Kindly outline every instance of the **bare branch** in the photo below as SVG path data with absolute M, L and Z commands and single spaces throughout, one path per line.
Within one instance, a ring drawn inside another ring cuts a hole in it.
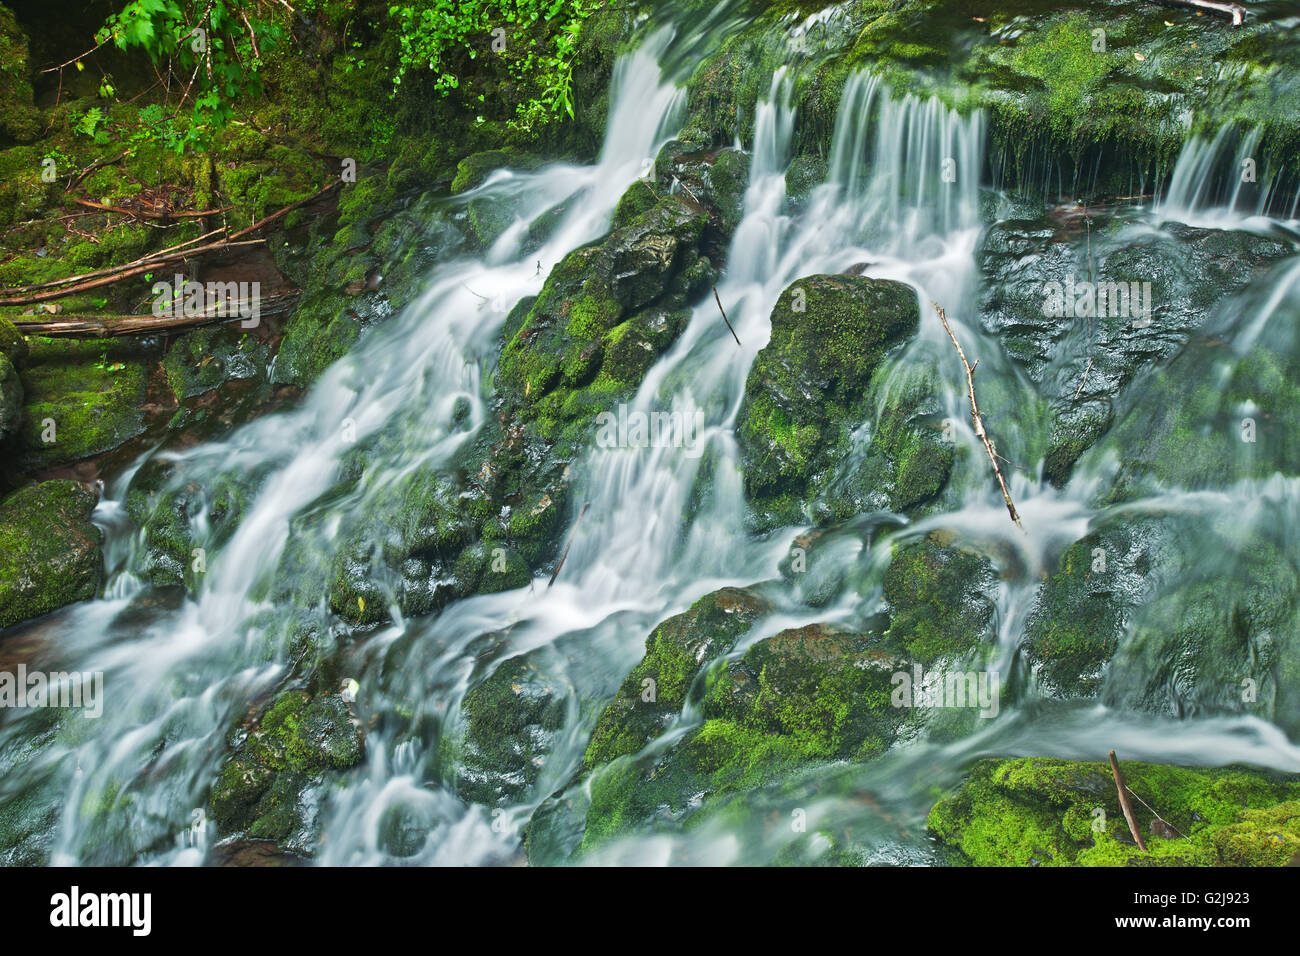
M 1014 523 L 1023 530 L 1023 526 L 1009 492 L 997 459 L 999 458 L 982 422 L 982 417 L 977 405 L 973 382 L 974 367 L 968 361 L 963 349 L 954 334 L 949 324 L 944 311 L 937 303 L 932 303 L 940 318 L 944 328 L 956 349 L 966 374 L 972 421 L 975 432 L 983 444 L 1000 487 L 1002 495 L 1010 516 Z
M 1146 852 L 1146 847 L 1136 820 L 1123 776 L 1118 764 L 1115 750 L 1110 750 L 1109 759 L 1114 778 L 1117 786 L 1120 804 L 1131 833 L 1141 851 Z

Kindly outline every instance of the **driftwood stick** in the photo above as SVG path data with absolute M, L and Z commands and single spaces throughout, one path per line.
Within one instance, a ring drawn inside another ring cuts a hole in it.
M 712 286 L 712 288 L 718 307 L 727 326 L 739 348 L 741 343 L 723 308 L 716 286 Z
M 1023 530 L 1023 526 L 1007 487 L 1003 474 L 997 462 L 998 456 L 992 443 L 984 427 L 981 414 L 978 408 L 973 383 L 974 367 L 969 363 L 963 349 L 954 334 L 949 324 L 944 311 L 937 303 L 931 303 L 937 312 L 946 331 L 957 351 L 965 371 L 967 381 L 972 423 L 976 434 L 980 439 L 985 449 L 996 477 L 1009 514 L 1014 523 Z
M 1220 2 L 1220 0 L 1155 0 L 1162 4 L 1168 4 L 1207 10 L 1231 17 L 1233 26 L 1240 26 L 1247 11 L 1245 7 L 1238 3 L 1232 2 Z
M 586 502 L 583 507 L 571 530 L 563 552 L 551 577 L 548 582 L 548 589 L 554 583 L 564 564 L 568 554 L 579 524 L 586 512 L 590 503 Z
M 1137 823 L 1122 773 L 1119 767 L 1115 750 L 1110 750 L 1109 755 L 1109 760 L 1118 791 L 1120 805 L 1131 832 L 1140 850 L 1146 853 L 1146 847 Z

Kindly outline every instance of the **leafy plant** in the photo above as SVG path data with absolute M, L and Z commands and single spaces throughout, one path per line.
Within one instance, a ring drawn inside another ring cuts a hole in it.
M 235 101 L 261 92 L 260 71 L 266 56 L 279 47 L 285 34 L 280 9 L 267 0 L 131 0 L 121 11 L 110 16 L 95 38 L 100 45 L 111 42 L 121 50 L 142 49 L 162 72 L 182 90 L 176 111 L 166 124 L 159 117 L 143 125 L 150 136 L 157 136 L 170 148 L 180 153 L 187 145 L 202 146 L 233 116 Z M 190 113 L 186 124 L 174 122 L 188 105 Z
M 392 80 L 398 87 L 410 70 L 423 69 L 432 73 L 435 89 L 446 94 L 462 85 L 457 66 L 463 56 L 471 60 L 487 54 L 501 57 L 507 75 L 519 95 L 515 116 L 509 124 L 517 129 L 531 129 L 561 115 L 573 116 L 572 67 L 580 25 L 599 5 L 591 0 L 419 0 L 391 5 L 389 11 L 398 26 L 399 60 Z

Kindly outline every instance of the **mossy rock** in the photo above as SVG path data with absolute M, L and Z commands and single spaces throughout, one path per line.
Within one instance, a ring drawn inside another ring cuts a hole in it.
M 869 759 L 891 746 L 911 712 L 893 704 L 894 675 L 911 667 L 911 660 L 885 649 L 879 635 L 855 633 L 819 623 L 780 632 L 753 645 L 740 659 L 727 662 L 710 675 L 702 709 L 706 718 L 723 720 L 765 735 L 779 735 L 807 758 L 836 758 Z
M 462 706 L 466 726 L 459 752 L 456 788 L 466 800 L 491 805 L 516 801 L 532 790 L 566 719 L 567 701 L 574 691 L 566 681 L 549 673 L 547 648 L 504 660 L 494 671 L 467 691 Z
M 7 6 L 0 5 L 0 68 L 0 145 L 15 142 L 26 143 L 36 139 L 41 132 L 40 113 L 34 105 L 28 42 L 13 13 Z
M 508 149 L 497 149 L 475 153 L 461 160 L 457 167 L 457 172 L 451 184 L 452 195 L 468 191 L 482 184 L 492 172 L 502 168 L 533 169 L 542 164 L 542 160 L 537 156 Z
M 872 375 L 890 350 L 916 331 L 920 317 L 915 290 L 901 283 L 846 275 L 817 275 L 800 278 L 782 293 L 771 315 L 771 340 L 759 353 L 750 372 L 737 424 L 746 492 L 762 524 L 796 521 L 804 509 L 803 503 L 824 478 L 828 468 L 845 452 L 850 432 L 864 415 Z
M 227 382 L 256 378 L 263 374 L 268 361 L 268 349 L 254 338 L 214 326 L 194 330 L 179 337 L 170 345 L 162 363 L 169 385 L 178 402 L 203 394 Z
M 226 761 L 214 786 L 210 800 L 213 816 L 223 833 L 245 832 L 253 838 L 273 840 L 284 846 L 302 847 L 314 821 L 304 801 L 308 789 L 320 783 L 326 773 L 355 766 L 364 757 L 363 735 L 355 725 L 345 702 L 336 694 L 319 693 L 314 696 L 303 690 L 289 690 L 276 698 L 238 748 Z
M 955 852 L 954 862 L 986 866 L 1270 866 L 1288 864 L 1300 847 L 1300 782 L 1295 778 L 1241 768 L 1207 769 L 1123 761 L 1121 765 L 1127 787 L 1142 799 L 1132 805 L 1148 851 L 1137 849 L 1119 804 L 1115 783 L 1108 763 L 1028 757 L 1006 760 L 988 759 L 977 762 L 957 790 L 934 805 L 926 821 L 931 832 Z
M 26 400 L 23 436 L 26 449 L 22 459 L 29 468 L 47 468 L 76 461 L 111 450 L 144 432 L 145 422 L 146 369 L 139 361 L 106 353 L 93 360 L 94 343 L 88 343 L 75 360 L 27 365 L 21 374 Z
M 991 644 L 995 637 L 993 633 L 995 575 L 989 560 L 979 553 L 941 544 L 932 537 L 897 547 L 883 581 L 883 594 L 892 615 L 887 637 L 906 649 L 909 654 L 926 665 L 940 658 L 962 659 L 978 646 Z
M 685 733 L 667 749 L 651 748 L 619 757 L 594 769 L 586 786 L 591 797 L 578 854 L 588 853 L 624 833 L 654 831 L 681 832 L 725 813 L 745 814 L 749 796 L 764 789 L 794 784 L 833 760 L 867 760 L 881 753 L 916 721 L 918 711 L 893 704 L 893 674 L 909 669 L 912 662 L 881 647 L 879 637 L 817 624 L 785 631 L 756 643 L 741 658 L 712 666 L 701 705 L 703 724 Z
M 686 611 L 659 624 L 647 638 L 645 656 L 623 682 L 614 700 L 606 707 L 595 725 L 583 761 L 588 768 L 604 764 L 622 755 L 635 753 L 656 738 L 681 712 L 695 678 L 707 663 L 726 653 L 769 609 L 766 601 L 754 592 L 735 588 L 725 588 L 701 598 Z
M 89 519 L 97 499 L 74 481 L 55 480 L 25 487 L 0 500 L 0 628 L 44 614 L 71 603 L 95 596 L 102 576 L 101 532 Z
M 16 367 L 21 365 L 30 352 L 25 338 L 13 323 L 0 315 L 0 354 L 8 358 Z

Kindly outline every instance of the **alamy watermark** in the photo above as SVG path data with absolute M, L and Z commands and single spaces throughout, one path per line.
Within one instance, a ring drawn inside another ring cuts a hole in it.
M 894 688 L 891 697 L 891 705 L 897 708 L 978 708 L 982 718 L 992 718 L 998 716 L 1000 679 L 997 671 L 963 672 L 924 671 L 918 662 L 912 666 L 912 671 L 897 671 L 890 677 Z
M 595 443 L 601 448 L 614 448 L 677 447 L 684 448 L 687 458 L 700 458 L 704 444 L 700 436 L 704 428 L 704 412 L 697 408 L 692 415 L 676 410 L 669 412 L 646 412 L 629 409 L 625 403 L 617 405 L 617 412 L 603 411 L 597 415 L 598 430 Z
M 26 665 L 19 663 L 16 674 L 0 670 L 0 708 L 46 708 L 83 709 L 86 717 L 97 718 L 103 714 L 103 672 L 55 672 L 29 671 Z
M 1049 281 L 1044 286 L 1043 316 L 1051 318 L 1098 317 L 1131 318 L 1135 328 L 1146 328 L 1152 324 L 1152 282 L 1075 282 L 1073 276 L 1067 276 L 1065 282 Z
M 260 282 L 235 281 L 202 283 L 192 280 L 186 280 L 182 274 L 176 274 L 173 281 L 160 281 L 153 284 L 151 291 L 154 297 L 153 313 L 157 318 L 192 317 L 240 318 L 242 328 L 254 328 L 260 323 Z

